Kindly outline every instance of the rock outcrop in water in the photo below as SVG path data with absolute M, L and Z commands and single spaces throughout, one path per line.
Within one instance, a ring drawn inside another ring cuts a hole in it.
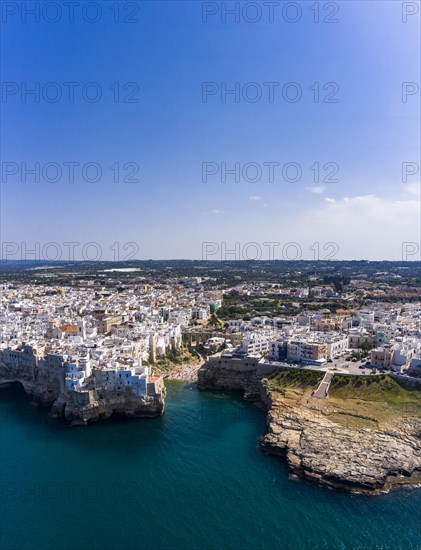
M 365 412 L 347 411 L 326 400 L 309 398 L 309 393 L 298 391 L 276 392 L 263 374 L 271 370 L 271 366 L 262 362 L 243 366 L 240 360 L 211 361 L 204 364 L 198 374 L 198 389 L 243 390 L 248 395 L 258 396 L 267 410 L 267 433 L 259 438 L 262 451 L 286 458 L 291 473 L 301 478 L 332 488 L 353 492 L 376 494 L 399 485 L 421 483 L 421 419 L 415 415 L 398 415 L 382 425 Z

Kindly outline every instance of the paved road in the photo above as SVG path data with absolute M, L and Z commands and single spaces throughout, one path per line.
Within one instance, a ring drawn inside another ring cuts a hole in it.
M 326 399 L 328 396 L 328 391 L 330 384 L 331 381 L 333 377 L 333 373 L 331 372 L 326 372 L 324 376 L 317 389 L 313 392 L 312 397 Z

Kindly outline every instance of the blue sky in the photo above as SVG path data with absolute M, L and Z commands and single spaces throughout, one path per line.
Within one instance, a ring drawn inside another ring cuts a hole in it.
M 202 258 L 204 241 L 214 243 L 212 259 L 223 259 L 224 248 L 233 249 L 240 242 L 240 252 L 226 258 L 242 257 L 245 244 L 255 241 L 267 258 L 266 242 L 278 243 L 274 258 L 281 258 L 284 244 L 296 242 L 304 259 L 314 257 L 309 247 L 316 241 L 322 249 L 329 242 L 337 243 L 336 259 L 402 259 L 402 242 L 420 243 L 420 175 L 415 166 L 420 163 L 420 93 L 415 91 L 402 102 L 402 82 L 420 83 L 420 11 L 402 21 L 402 3 L 393 1 L 341 1 L 334 16 L 335 3 L 319 2 L 320 22 L 315 23 L 314 2 L 291 2 L 290 11 L 281 12 L 287 2 L 274 6 L 274 22 L 264 9 L 259 20 L 251 23 L 257 1 L 243 14 L 244 2 L 226 2 L 226 6 L 240 9 L 239 21 L 222 13 L 224 3 L 192 1 L 121 2 L 120 19 L 133 13 L 134 23 L 114 22 L 113 2 L 78 2 L 72 23 L 64 10 L 56 23 L 53 12 L 41 13 L 39 22 L 16 6 L 2 13 L 2 177 L 1 242 L 16 243 L 15 260 L 38 246 L 43 260 L 43 246 L 53 241 L 63 248 L 62 259 L 68 259 L 64 242 L 77 242 L 76 259 L 88 242 L 98 243 L 104 260 L 114 257 L 108 246 L 133 242 L 139 245 L 138 259 Z M 81 168 L 91 163 L 101 166 L 102 174 L 98 182 L 86 181 Z M 42 171 L 50 162 L 64 171 L 59 182 L 45 181 Z M 242 177 L 241 172 L 250 162 L 263 171 L 260 181 Z M 30 169 L 39 163 L 41 174 L 38 182 L 30 175 L 22 182 L 22 162 Z M 229 175 L 221 177 L 224 162 L 229 170 L 240 164 L 240 181 Z M 232 90 L 237 82 L 240 90 L 239 100 L 220 94 L 224 86 Z M 120 181 L 138 164 L 137 182 Z M 203 163 L 210 163 L 217 173 L 202 179 Z M 39 101 L 22 92 L 37 85 L 41 93 Z M 77 82 L 73 104 L 68 101 L 68 82 Z M 204 81 L 217 92 L 203 100 L 202 90 Z M 68 181 L 68 162 L 75 162 L 75 182 Z M 269 182 L 267 163 L 275 163 L 275 181 Z M 335 164 L 339 169 L 332 181 L 322 181 Z M 102 97 L 96 102 L 86 101 L 95 90 L 101 89 Z M 123 102 L 135 85 L 139 86 L 132 103 Z M 302 97 L 294 103 L 285 99 L 282 90 L 292 98 L 298 89 Z M 117 162 L 120 170 L 118 183 L 109 167 Z M 414 172 L 402 180 L 402 162 Z M 269 101 L 268 82 L 274 82 L 274 102 Z M 263 94 L 257 102 L 247 101 L 257 89 Z M 45 100 L 59 90 L 63 97 L 56 102 Z M 98 4 L 102 10 L 95 23 L 85 19 L 94 17 Z M 290 162 L 302 169 L 298 182 Z M 319 83 L 319 102 L 315 102 L 315 83 Z M 339 19 L 337 23 L 323 23 L 323 18 Z M 114 102 L 117 84 L 120 90 L 119 102 Z M 319 182 L 315 177 L 315 162 L 319 167 Z M 407 3 L 411 12 L 416 3 Z M 323 102 L 330 97 L 338 102 Z

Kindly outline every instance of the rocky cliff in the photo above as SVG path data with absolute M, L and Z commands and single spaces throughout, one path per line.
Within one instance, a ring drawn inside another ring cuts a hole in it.
M 286 457 L 290 472 L 302 478 L 330 487 L 347 491 L 375 494 L 398 485 L 421 483 L 421 418 L 414 416 L 401 417 L 382 425 L 372 417 L 340 409 L 326 401 L 307 399 L 299 395 L 278 394 L 271 389 L 267 381 L 262 380 L 262 399 L 268 408 L 267 433 L 259 439 L 263 452 Z
M 198 388 L 201 390 L 239 390 L 244 392 L 244 398 L 247 400 L 260 400 L 261 394 L 260 378 L 257 373 L 257 363 L 252 361 L 249 365 L 238 361 L 228 361 L 219 363 L 218 361 L 206 361 L 198 371 L 197 378 Z
M 226 365 L 222 368 L 216 364 L 207 363 L 199 370 L 198 381 L 199 389 L 242 389 L 247 394 L 259 395 L 261 401 L 267 410 L 267 433 L 260 438 L 260 447 L 264 452 L 284 457 L 287 461 L 290 473 L 325 486 L 346 491 L 376 494 L 399 485 L 421 483 L 421 427 L 420 408 L 405 409 L 399 408 L 389 409 L 387 404 L 371 406 L 370 402 L 356 407 L 353 399 L 316 399 L 311 397 L 314 381 L 312 376 L 303 384 L 298 380 L 304 371 L 297 372 L 298 382 L 296 386 L 280 388 L 263 378 L 258 367 L 244 371 L 234 365 Z
M 20 383 L 26 392 L 32 399 L 35 404 L 50 408 L 50 416 L 54 418 L 64 418 L 73 425 L 84 424 L 108 419 L 113 415 L 123 415 L 129 418 L 155 417 L 164 414 L 165 388 L 159 395 L 146 395 L 138 397 L 128 388 L 118 392 L 114 391 L 95 390 L 80 392 L 67 392 L 61 380 L 61 373 L 54 375 L 48 372 L 35 371 L 29 373 L 27 369 L 16 369 L 12 371 L 4 365 L 0 365 L 0 384 Z
M 113 415 L 120 415 L 129 418 L 150 418 L 162 415 L 164 412 L 164 401 L 165 393 L 161 396 L 153 396 L 147 395 L 140 397 L 136 397 L 128 390 L 119 394 L 115 392 L 108 392 L 108 394 L 99 396 L 95 391 L 88 404 L 79 403 L 75 400 L 68 399 L 66 395 L 60 394 L 53 404 L 50 411 L 50 417 L 57 418 L 63 417 L 73 425 L 86 424 L 91 422 L 107 420 Z

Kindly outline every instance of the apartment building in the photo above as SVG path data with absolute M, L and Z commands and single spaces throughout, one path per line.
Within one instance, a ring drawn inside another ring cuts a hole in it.
M 210 309 L 209 308 L 201 307 L 196 307 L 196 306 L 192 308 L 191 313 L 191 318 L 194 320 L 205 320 L 209 317 L 210 313 Z
M 379 347 L 371 350 L 371 365 L 375 367 L 382 368 L 390 368 L 392 363 L 393 351 L 388 347 Z
M 266 355 L 269 349 L 269 339 L 257 333 L 243 338 L 241 345 L 242 350 L 248 355 L 259 355 L 261 356 Z
M 313 363 L 318 363 L 323 364 L 327 359 L 328 351 L 327 344 L 323 343 L 305 340 L 297 340 L 291 339 L 287 345 L 287 359 L 294 362 Z
M 351 349 L 356 349 L 360 348 L 362 343 L 368 343 L 372 345 L 375 343 L 375 337 L 364 329 L 351 329 L 348 334 L 348 347 Z

